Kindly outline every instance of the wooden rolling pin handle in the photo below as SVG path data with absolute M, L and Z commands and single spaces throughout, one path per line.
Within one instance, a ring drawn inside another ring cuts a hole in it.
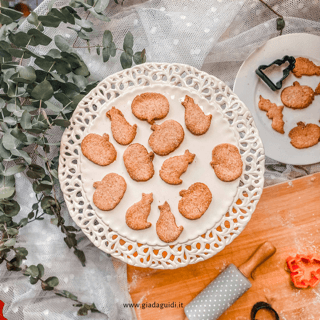
M 246 277 L 249 278 L 254 270 L 255 269 L 261 264 L 271 257 L 276 251 L 276 249 L 271 243 L 267 241 L 267 242 L 263 243 L 248 260 L 239 267 L 240 272 Z

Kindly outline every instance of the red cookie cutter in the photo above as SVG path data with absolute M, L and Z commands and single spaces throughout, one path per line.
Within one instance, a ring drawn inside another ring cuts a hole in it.
M 291 272 L 291 279 L 294 284 L 296 288 L 308 288 L 309 285 L 313 289 L 320 281 L 320 258 L 317 258 L 312 255 L 301 255 L 297 254 L 295 258 L 290 256 L 286 259 L 287 265 Z

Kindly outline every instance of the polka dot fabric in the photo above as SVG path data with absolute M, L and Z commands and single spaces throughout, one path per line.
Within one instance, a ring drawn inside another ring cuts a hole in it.
M 217 319 L 237 300 L 251 287 L 251 283 L 238 269 L 235 265 L 231 264 L 193 300 L 185 307 L 185 314 L 189 320 L 213 320 Z

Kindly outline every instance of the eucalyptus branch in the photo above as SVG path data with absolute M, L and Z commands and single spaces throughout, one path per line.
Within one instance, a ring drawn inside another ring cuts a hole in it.
M 281 31 L 280 32 L 280 35 L 282 35 L 283 30 L 285 26 L 285 21 L 282 15 L 280 14 L 276 11 L 269 5 L 263 0 L 259 0 L 259 1 L 275 14 L 279 17 L 277 20 L 277 30 Z

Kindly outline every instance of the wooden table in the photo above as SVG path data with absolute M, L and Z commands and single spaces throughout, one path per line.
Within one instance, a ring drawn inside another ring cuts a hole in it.
M 157 320 L 184 320 L 183 308 L 179 308 L 179 303 L 186 305 L 220 273 L 228 264 L 233 263 L 238 266 L 247 259 L 262 242 L 269 240 L 277 247 L 277 253 L 255 271 L 252 288 L 241 297 L 219 320 L 249 320 L 252 306 L 259 301 L 268 301 L 276 309 L 283 320 L 320 320 L 320 285 L 313 289 L 297 289 L 292 286 L 289 276 L 285 269 L 285 261 L 288 256 L 300 253 L 320 253 L 320 173 L 273 186 L 265 188 L 256 210 L 244 231 L 233 242 L 217 255 L 203 262 L 174 270 L 165 270 L 161 271 L 128 266 L 128 284 L 133 303 L 176 303 L 177 308 L 135 308 L 138 320 L 148 319 Z M 274 319 L 263 311 L 259 314 L 259 319 Z

